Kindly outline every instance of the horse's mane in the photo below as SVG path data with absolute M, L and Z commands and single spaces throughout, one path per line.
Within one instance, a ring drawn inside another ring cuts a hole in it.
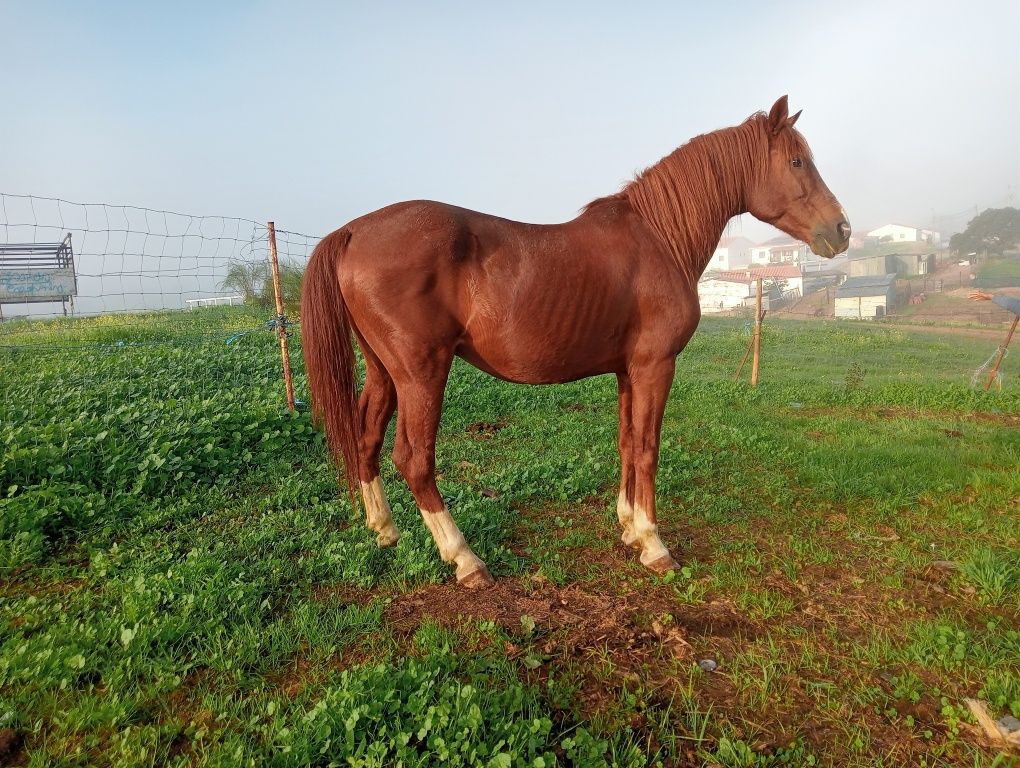
M 760 111 L 739 125 L 697 136 L 639 174 L 616 195 L 591 201 L 586 210 L 607 199 L 626 199 L 664 243 L 693 283 L 697 281 L 715 248 L 727 221 L 734 213 L 746 210 L 745 191 L 765 175 L 768 168 L 770 141 L 769 117 Z M 810 158 L 809 149 L 801 136 L 793 128 L 783 127 L 771 140 L 784 152 Z

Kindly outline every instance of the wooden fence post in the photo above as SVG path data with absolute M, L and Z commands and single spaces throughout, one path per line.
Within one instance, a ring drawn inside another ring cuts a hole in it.
M 984 391 L 988 391 L 993 381 L 997 376 L 998 370 L 1005 355 L 1018 324 L 1020 321 L 1020 315 L 1015 315 L 1004 342 L 1000 347 L 998 356 L 994 365 L 985 384 Z
M 275 225 L 273 221 L 269 221 L 267 225 L 272 273 L 277 314 L 276 323 L 276 329 L 279 337 L 283 367 L 287 401 L 288 407 L 291 412 L 295 412 L 295 403 L 289 354 L 286 324 L 279 272 Z
M 762 279 L 760 276 L 756 282 L 756 301 L 755 320 L 753 340 L 753 353 L 751 377 L 751 386 L 756 387 L 758 383 L 760 351 L 760 341 L 762 314 Z

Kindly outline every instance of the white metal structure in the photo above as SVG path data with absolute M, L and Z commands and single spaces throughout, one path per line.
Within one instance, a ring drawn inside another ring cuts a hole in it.
M 242 305 L 244 302 L 244 297 L 237 295 L 232 296 L 226 296 L 191 299 L 185 301 L 187 309 L 191 309 L 199 307 L 227 305 Z

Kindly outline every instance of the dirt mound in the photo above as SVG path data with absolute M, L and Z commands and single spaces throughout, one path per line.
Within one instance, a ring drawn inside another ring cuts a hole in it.
M 730 603 L 714 602 L 696 606 L 680 605 L 660 594 L 650 593 L 642 598 L 589 593 L 577 586 L 557 587 L 546 581 L 526 578 L 501 580 L 488 590 L 470 591 L 446 584 L 432 585 L 399 598 L 389 605 L 384 613 L 385 620 L 398 633 L 413 633 L 426 619 L 453 627 L 468 619 L 494 622 L 513 636 L 525 638 L 534 633 L 544 639 L 543 652 L 577 654 L 598 648 L 612 655 L 625 650 L 630 660 L 628 667 L 639 661 L 641 656 L 667 651 L 673 657 L 691 655 L 688 633 L 728 636 L 751 628 Z

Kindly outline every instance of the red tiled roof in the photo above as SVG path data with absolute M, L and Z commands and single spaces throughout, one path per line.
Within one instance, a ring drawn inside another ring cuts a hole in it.
M 774 278 L 785 279 L 802 277 L 800 267 L 796 265 L 771 265 L 762 267 L 749 267 L 745 269 L 725 271 L 719 274 L 718 279 L 736 282 L 748 282 L 760 278 Z

